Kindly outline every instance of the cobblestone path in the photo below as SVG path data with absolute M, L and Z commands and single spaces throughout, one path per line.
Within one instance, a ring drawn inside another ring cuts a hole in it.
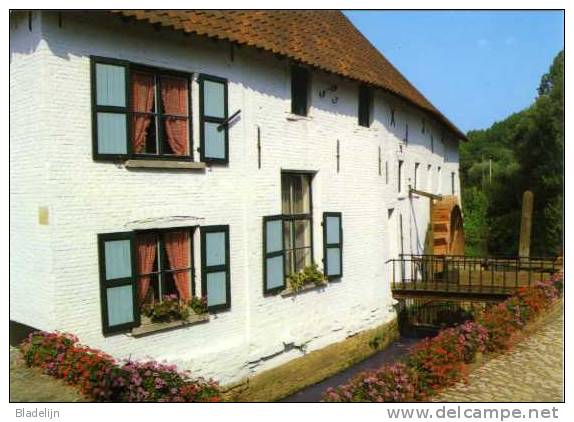
M 27 368 L 18 350 L 14 347 L 10 345 L 10 402 L 83 402 L 88 401 L 84 396 L 79 393 L 77 389 L 71 386 L 67 385 L 62 381 L 41 373 L 40 371 L 34 368 Z
M 467 384 L 460 383 L 446 390 L 432 401 L 443 402 L 559 402 L 563 400 L 563 329 L 564 321 L 562 305 L 558 305 L 540 321 L 535 323 L 534 331 L 519 343 L 515 347 L 510 353 L 500 355 L 485 363 L 470 374 Z

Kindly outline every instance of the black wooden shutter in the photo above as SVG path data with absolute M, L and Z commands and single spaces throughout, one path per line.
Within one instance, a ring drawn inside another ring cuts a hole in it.
M 281 215 L 267 216 L 263 218 L 263 289 L 265 294 L 275 293 L 285 289 L 285 265 L 284 242 L 283 219 Z
M 309 73 L 307 69 L 297 66 L 293 66 L 291 69 L 291 84 L 292 106 L 292 113 L 299 115 L 306 116 L 308 108 L 308 97 Z
M 208 308 L 211 311 L 226 309 L 230 308 L 231 304 L 230 281 L 230 252 L 229 229 L 229 225 L 220 225 L 216 226 L 201 226 L 201 233 L 202 295 L 206 296 Z
M 91 57 L 92 125 L 93 147 L 93 157 L 97 160 L 109 160 L 128 157 L 131 149 L 130 136 L 130 125 L 128 113 L 129 95 L 129 66 L 127 62 L 113 59 L 95 57 Z
M 339 212 L 325 212 L 323 215 L 323 248 L 324 272 L 328 279 L 338 278 L 343 275 L 343 242 L 342 219 L 342 214 Z
M 228 115 L 228 84 L 226 79 L 213 76 L 204 75 L 200 75 L 199 81 L 200 87 L 200 142 L 201 160 L 205 162 L 222 163 L 227 163 L 229 159 L 229 133 L 227 121 Z
M 125 331 L 140 324 L 140 319 L 137 294 L 135 256 L 134 237 L 133 232 L 126 233 L 111 233 L 98 235 L 98 243 L 100 278 L 100 286 L 102 310 L 102 323 L 104 335 L 117 332 Z

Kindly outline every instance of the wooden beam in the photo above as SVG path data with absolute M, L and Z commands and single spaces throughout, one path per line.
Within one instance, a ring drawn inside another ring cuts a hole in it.
M 531 228 L 532 224 L 533 198 L 533 193 L 527 190 L 523 194 L 522 211 L 520 231 L 519 242 L 519 257 L 530 257 Z
M 435 199 L 438 200 L 442 199 L 442 195 L 438 195 L 423 191 L 415 189 L 411 187 L 409 187 L 409 195 L 415 194 L 418 195 L 427 197 L 431 199 Z

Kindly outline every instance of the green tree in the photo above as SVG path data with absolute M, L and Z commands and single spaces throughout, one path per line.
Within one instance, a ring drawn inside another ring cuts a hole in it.
M 485 130 L 470 131 L 468 135 L 470 142 L 461 144 L 460 159 L 467 253 L 472 254 L 517 254 L 522 195 L 525 190 L 532 190 L 534 194 L 534 204 L 531 253 L 539 255 L 555 254 L 562 248 L 563 226 L 564 121 L 564 51 L 558 54 L 548 72 L 542 76 L 535 103 L 526 109 L 513 115 Z M 490 181 L 490 167 L 493 175 Z

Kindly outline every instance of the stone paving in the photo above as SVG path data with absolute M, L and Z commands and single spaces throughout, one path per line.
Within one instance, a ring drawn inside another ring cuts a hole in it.
M 41 373 L 37 368 L 27 368 L 17 348 L 10 346 L 10 402 L 83 402 L 88 401 L 84 396 L 80 394 L 76 388 L 65 384 L 63 381 Z
M 446 390 L 432 401 L 443 402 L 563 402 L 563 333 L 564 319 L 562 305 L 558 304 L 541 320 L 536 322 L 532 332 L 514 347 L 511 352 L 499 355 L 486 362 L 469 375 L 468 383 L 460 383 Z

